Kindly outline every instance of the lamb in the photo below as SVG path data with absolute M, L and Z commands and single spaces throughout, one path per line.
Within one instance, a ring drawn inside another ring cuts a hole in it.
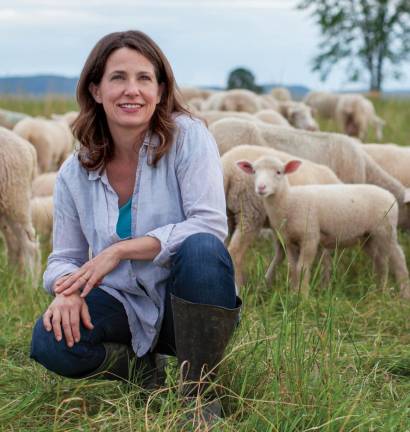
M 403 184 L 406 188 L 410 188 L 410 147 L 405 147 L 390 143 L 388 144 L 363 144 L 362 147 L 369 156 L 374 160 L 387 172 Z
M 48 120 L 41 118 L 26 118 L 17 123 L 13 130 L 18 135 L 32 143 L 37 152 L 39 171 L 41 173 L 52 171 L 56 171 L 73 150 L 74 142 L 74 138 L 69 127 L 65 121 Z
M 292 126 L 298 129 L 302 129 L 310 131 L 318 131 L 319 127 L 317 123 L 313 117 L 313 113 L 312 108 L 302 102 L 288 101 L 286 102 L 279 102 L 279 111 L 288 121 Z
M 55 182 L 56 182 L 57 172 L 48 172 L 50 173 L 45 173 L 38 176 L 33 180 L 32 187 L 32 197 L 45 197 L 53 195 Z
M 4 127 L 11 130 L 19 121 L 25 118 L 30 117 L 28 115 L 23 113 L 0 109 L 0 126 Z
M 269 123 L 273 125 L 282 126 L 284 127 L 291 128 L 292 126 L 284 116 L 278 112 L 274 110 L 270 109 L 266 109 L 257 112 L 253 115 L 256 119 L 260 120 L 266 123 Z
M 255 93 L 245 89 L 234 89 L 229 91 L 219 92 L 214 94 L 204 101 L 201 108 L 202 111 L 210 110 L 227 111 L 233 111 L 254 113 L 265 107 L 262 106 L 260 101 Z
M 32 145 L 6 128 L 0 127 L 0 229 L 3 234 L 6 244 L 9 264 L 18 266 L 24 272 L 29 272 L 36 278 L 39 270 L 40 258 L 31 218 L 30 209 L 30 201 L 32 180 L 37 175 L 37 166 L 36 151 Z
M 302 161 L 294 160 L 284 163 L 277 158 L 264 156 L 252 163 L 246 160 L 238 161 L 238 166 L 248 174 L 254 174 L 255 192 L 261 196 L 272 228 L 281 233 L 287 252 L 290 266 L 292 287 L 295 291 L 300 287 L 301 293 L 307 297 L 309 288 L 310 270 L 317 253 L 319 245 L 328 249 L 351 246 L 362 241 L 364 251 L 371 257 L 381 287 L 385 288 L 387 283 L 389 263 L 396 280 L 400 287 L 401 298 L 410 299 L 410 280 L 404 254 L 397 239 L 398 206 L 394 196 L 390 192 L 373 185 L 354 185 L 350 184 L 289 186 L 287 176 L 298 169 Z
M 291 101 L 292 99 L 290 91 L 287 88 L 283 87 L 276 87 L 271 90 L 272 97 L 273 96 L 276 100 L 281 101 Z
M 235 161 L 246 158 L 252 162 L 263 156 L 274 156 L 285 162 L 291 160 L 293 156 L 270 148 L 250 145 L 241 145 L 233 148 L 222 156 L 221 160 L 224 174 L 224 185 L 231 238 L 228 249 L 233 260 L 235 268 L 235 279 L 238 287 L 244 284 L 243 267 L 243 261 L 246 251 L 256 238 L 263 226 L 267 224 L 267 218 L 262 199 L 254 194 L 254 188 L 252 179 L 237 168 Z M 341 183 L 336 175 L 326 166 L 305 160 L 299 171 L 289 175 L 289 180 L 292 185 L 311 184 L 322 184 Z M 269 284 L 272 280 L 276 266 L 285 258 L 279 243 L 275 241 L 275 255 L 266 276 Z
M 269 109 L 265 109 L 257 112 L 255 114 L 251 114 L 243 112 L 229 111 L 206 111 L 198 112 L 197 116 L 205 120 L 208 125 L 225 118 L 235 118 L 244 119 L 252 121 L 261 121 L 272 124 L 281 125 L 285 127 L 291 127 L 287 120 L 279 113 L 273 110 Z
M 278 111 L 279 109 L 279 101 L 276 99 L 270 94 L 264 94 L 260 95 L 257 95 L 260 105 L 260 109 L 268 109 Z
M 80 112 L 76 111 L 70 111 L 63 114 L 51 114 L 51 118 L 52 120 L 63 121 L 71 128 L 74 122 L 77 118 Z
M 304 103 L 314 109 L 314 113 L 325 119 L 335 119 L 336 115 L 336 106 L 339 99 L 339 95 L 333 93 L 321 91 L 312 91 L 307 94 L 303 100 Z
M 274 148 L 327 166 L 332 169 L 339 179 L 346 183 L 371 183 L 382 187 L 393 193 L 399 204 L 400 214 L 399 223 L 401 228 L 410 229 L 410 221 L 408 205 L 410 198 L 404 186 L 380 167 L 371 157 L 367 155 L 358 141 L 343 134 L 305 131 L 260 123 L 250 122 L 246 120 L 232 119 L 224 119 L 212 124 L 209 128 L 217 143 L 221 155 L 234 146 L 241 144 L 261 145 Z
M 53 226 L 53 196 L 44 196 L 42 197 L 38 197 L 32 198 L 30 203 L 31 215 L 34 228 L 37 235 L 41 238 L 42 242 L 50 242 L 52 234 Z
M 350 136 L 358 137 L 360 140 L 364 141 L 367 135 L 369 126 L 375 126 L 377 140 L 381 140 L 383 136 L 383 127 L 385 123 L 381 118 L 376 115 L 374 107 L 371 101 L 370 101 L 360 94 L 344 94 L 339 96 L 335 111 L 335 119 L 340 129 Z

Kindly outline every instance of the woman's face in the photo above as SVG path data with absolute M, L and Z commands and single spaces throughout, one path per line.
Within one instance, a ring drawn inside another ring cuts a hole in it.
M 154 66 L 148 59 L 138 52 L 129 48 L 119 48 L 108 57 L 100 84 L 90 84 L 90 90 L 96 102 L 102 104 L 109 128 L 113 136 L 125 130 L 134 129 L 140 133 L 147 129 L 157 105 L 160 101 L 164 85 L 159 85 L 156 78 Z

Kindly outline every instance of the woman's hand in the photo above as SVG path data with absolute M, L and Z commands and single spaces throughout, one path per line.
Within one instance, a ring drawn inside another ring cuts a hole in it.
M 93 326 L 85 299 L 80 297 L 79 293 L 75 293 L 68 296 L 58 294 L 49 306 L 43 316 L 43 324 L 46 330 L 49 331 L 53 330 L 56 340 L 61 342 L 62 336 L 62 330 L 64 330 L 64 334 L 68 347 L 72 347 L 76 343 L 80 341 L 80 317 L 85 328 L 92 330 Z M 65 276 L 56 281 L 55 288 L 65 280 L 70 276 Z
M 68 296 L 78 291 L 83 287 L 81 297 L 85 297 L 91 290 L 95 286 L 101 283 L 102 279 L 116 267 L 120 261 L 120 257 L 116 243 L 103 251 L 85 264 L 75 272 L 68 276 L 62 283 L 55 287 L 54 292 L 57 293 L 61 293 Z

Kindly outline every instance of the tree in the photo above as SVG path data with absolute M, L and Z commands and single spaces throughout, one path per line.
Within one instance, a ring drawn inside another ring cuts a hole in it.
M 313 71 L 319 72 L 322 80 L 326 79 L 334 66 L 341 61 L 345 63 L 348 80 L 357 81 L 363 78 L 366 72 L 369 82 L 370 91 L 380 91 L 384 80 L 388 77 L 399 79 L 402 75 L 400 71 L 400 64 L 410 59 L 410 0 L 301 0 L 297 7 L 301 9 L 310 9 L 312 16 L 321 29 L 322 35 L 319 54 L 313 59 Z
M 255 81 L 255 77 L 251 71 L 247 69 L 243 68 L 237 68 L 230 72 L 228 78 L 227 89 L 231 89 L 242 88 L 250 90 L 260 94 L 261 90 L 260 87 L 256 85 Z

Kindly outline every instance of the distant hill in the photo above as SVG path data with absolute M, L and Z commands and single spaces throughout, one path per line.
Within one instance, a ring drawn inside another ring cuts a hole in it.
M 67 96 L 74 96 L 78 79 L 77 77 L 72 78 L 54 75 L 37 75 L 35 76 L 20 76 L 0 77 L 0 94 L 26 95 L 37 96 L 43 96 L 47 94 L 59 94 Z
M 78 77 L 67 77 L 55 75 L 36 75 L 32 76 L 16 76 L 0 77 L 0 94 L 4 94 L 41 97 L 47 94 L 57 94 L 70 97 L 74 97 L 78 80 Z M 275 87 L 286 87 L 291 93 L 293 98 L 297 100 L 302 99 L 311 89 L 302 85 L 288 85 L 268 83 L 261 85 L 264 93 L 270 93 L 271 89 Z M 410 97 L 410 89 L 401 89 L 403 90 L 384 91 L 382 96 L 391 97 Z M 216 90 L 224 90 L 224 87 L 216 86 L 200 86 L 205 89 Z M 362 92 L 357 90 L 354 92 Z M 367 91 L 363 90 L 364 94 Z

